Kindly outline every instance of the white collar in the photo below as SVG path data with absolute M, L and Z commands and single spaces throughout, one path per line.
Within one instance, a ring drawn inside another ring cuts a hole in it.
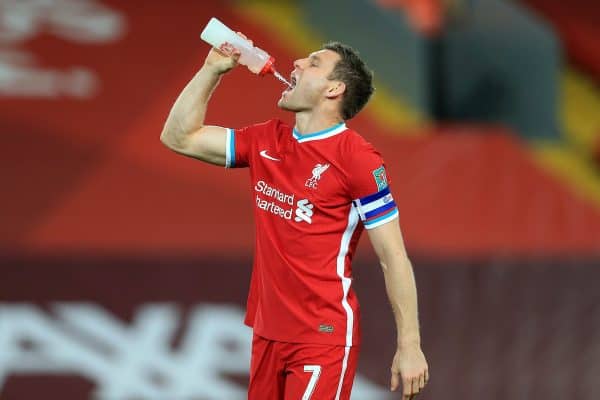
M 326 129 L 316 132 L 308 134 L 303 135 L 298 132 L 294 126 L 293 131 L 293 135 L 296 140 L 300 143 L 315 140 L 319 140 L 328 138 L 336 135 L 346 130 L 347 129 L 346 125 L 343 121 L 342 123 L 338 124 Z

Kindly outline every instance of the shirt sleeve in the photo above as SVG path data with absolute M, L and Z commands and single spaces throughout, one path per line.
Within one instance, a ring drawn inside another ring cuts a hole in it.
M 352 202 L 358 214 L 366 229 L 372 229 L 398 218 L 398 210 L 390 189 L 390 181 L 383 160 L 378 152 L 373 148 L 369 146 L 363 151 L 357 152 L 353 158 L 349 179 Z
M 252 151 L 256 148 L 256 144 L 260 137 L 269 129 L 270 129 L 273 121 L 265 121 L 267 122 L 260 123 L 237 129 L 228 128 L 226 135 L 226 157 L 225 168 L 239 168 L 248 167 L 251 162 Z

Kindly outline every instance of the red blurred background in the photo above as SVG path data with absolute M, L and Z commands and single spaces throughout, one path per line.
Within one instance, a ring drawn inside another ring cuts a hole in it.
M 242 399 L 247 378 L 249 332 L 241 323 L 251 264 L 254 231 L 246 170 L 228 171 L 173 154 L 157 139 L 173 101 L 201 64 L 209 47 L 198 38 L 203 26 L 212 15 L 244 33 L 275 56 L 279 71 L 289 73 L 293 60 L 313 50 L 314 39 L 345 41 L 344 27 L 331 23 L 340 36 L 325 35 L 308 19 L 297 18 L 309 2 L 185 1 L 179 3 L 99 1 L 10 1 L 0 5 L 0 115 L 3 193 L 0 202 L 0 396 L 4 399 L 29 399 L 48 395 L 68 399 Z M 598 392 L 600 297 L 594 283 L 600 278 L 600 180 L 588 147 L 600 132 L 600 122 L 585 111 L 600 97 L 594 78 L 596 61 L 571 50 L 569 29 L 582 34 L 564 15 L 544 2 L 526 1 L 522 12 L 539 14 L 566 47 L 566 57 L 557 109 L 566 121 L 559 138 L 551 142 L 527 139 L 514 125 L 486 120 L 441 119 L 424 113 L 410 121 L 385 116 L 418 113 L 381 79 L 373 102 L 349 124 L 381 150 L 393 178 L 401 225 L 417 277 L 424 349 L 430 361 L 433 379 L 421 398 L 469 399 L 494 398 L 552 399 L 568 396 L 591 400 Z M 354 268 L 356 289 L 362 304 L 364 342 L 354 399 L 385 399 L 395 333 L 378 265 L 367 240 L 363 239 Z M 294 117 L 274 107 L 282 87 L 273 77 L 259 78 L 240 67 L 225 77 L 211 100 L 206 122 L 234 128 L 276 117 L 292 122 Z M 378 24 L 412 14 L 387 2 L 380 2 Z M 413 24 L 414 35 L 443 35 L 446 25 L 441 21 L 439 30 L 422 32 Z M 572 119 L 586 122 L 585 129 L 568 125 Z

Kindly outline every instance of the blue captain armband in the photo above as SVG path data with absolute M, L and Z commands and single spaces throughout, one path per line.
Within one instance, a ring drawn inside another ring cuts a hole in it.
M 398 217 L 398 210 L 388 186 L 376 193 L 354 200 L 353 201 L 353 205 L 356 209 L 366 229 L 372 229 L 388 222 Z
M 233 129 L 227 128 L 226 138 L 226 142 L 225 157 L 226 157 L 225 164 L 225 168 L 233 168 L 235 165 L 235 133 Z

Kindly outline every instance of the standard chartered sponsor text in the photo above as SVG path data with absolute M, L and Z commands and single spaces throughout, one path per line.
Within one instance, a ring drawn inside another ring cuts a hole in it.
M 269 212 L 282 218 L 290 220 L 293 215 L 293 208 L 295 195 L 285 193 L 261 180 L 255 184 L 256 198 L 256 204 L 258 208 L 264 211 Z M 284 205 L 288 205 L 293 206 L 288 208 Z M 271 199 L 264 199 L 265 196 Z M 283 207 L 279 205 L 281 203 Z

